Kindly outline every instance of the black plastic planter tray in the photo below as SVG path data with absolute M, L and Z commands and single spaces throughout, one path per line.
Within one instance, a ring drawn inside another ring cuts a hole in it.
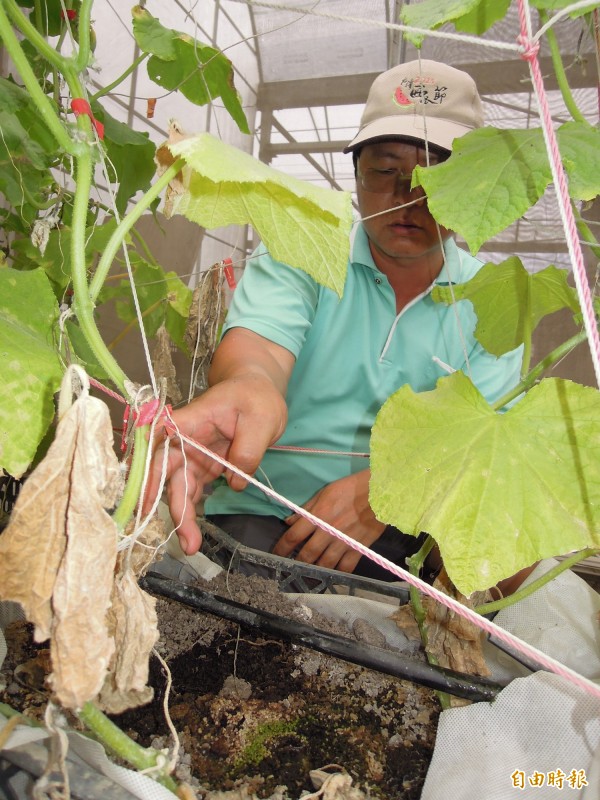
M 242 545 L 224 531 L 205 519 L 200 520 L 203 538 L 202 552 L 213 562 L 228 570 L 250 574 L 256 566 L 269 573 L 269 577 L 276 582 L 280 590 L 285 592 L 318 593 L 329 592 L 335 594 L 339 593 L 339 587 L 344 587 L 347 594 L 354 595 L 358 589 L 396 598 L 402 603 L 409 602 L 409 587 L 407 583 L 395 579 L 389 582 L 364 577 L 303 563 L 292 559 L 279 557 Z
M 474 701 L 491 701 L 504 686 L 488 679 L 465 675 L 408 657 L 399 652 L 362 644 L 354 640 L 316 629 L 306 624 L 280 617 L 274 614 L 215 595 L 157 573 L 150 572 L 139 581 L 141 586 L 152 593 L 168 597 L 191 607 L 237 623 L 262 633 L 301 645 L 355 664 L 416 683 L 437 690 Z

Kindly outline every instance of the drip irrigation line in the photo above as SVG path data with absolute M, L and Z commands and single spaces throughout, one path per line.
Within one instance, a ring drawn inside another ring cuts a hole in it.
M 476 702 L 493 700 L 505 686 L 481 677 L 466 675 L 405 656 L 401 653 L 363 644 L 347 638 L 316 629 L 307 624 L 281 617 L 269 612 L 203 591 L 197 588 L 150 571 L 139 581 L 142 588 L 189 606 L 253 629 L 349 662 L 439 691 Z

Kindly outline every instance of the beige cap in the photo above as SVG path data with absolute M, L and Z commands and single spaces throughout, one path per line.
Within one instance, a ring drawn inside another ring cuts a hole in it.
M 442 63 L 422 59 L 397 66 L 379 75 L 372 84 L 361 120 L 359 133 L 344 149 L 345 153 L 374 140 L 398 137 L 404 137 L 425 141 L 451 151 L 453 140 L 484 124 L 482 106 L 475 82 L 467 73 Z

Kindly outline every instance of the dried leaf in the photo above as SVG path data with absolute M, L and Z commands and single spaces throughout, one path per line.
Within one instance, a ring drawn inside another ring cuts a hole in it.
M 117 572 L 114 583 L 111 607 L 108 613 L 107 621 L 110 633 L 115 642 L 115 652 L 110 664 L 108 674 L 97 703 L 108 713 L 121 713 L 126 710 L 150 702 L 154 691 L 147 686 L 150 654 L 159 636 L 155 599 L 140 589 L 137 580 L 155 558 L 157 549 L 165 540 L 164 522 L 156 515 L 133 542 L 130 548 L 119 554 Z
M 112 445 L 112 425 L 107 407 L 101 400 L 87 396 L 87 391 L 64 412 L 57 428 L 56 437 L 44 459 L 25 482 L 15 506 L 10 523 L 0 540 L 0 570 L 5 577 L 0 596 L 21 603 L 28 619 L 34 624 L 36 642 L 49 639 L 53 671 L 49 681 L 61 705 L 70 708 L 79 708 L 100 691 L 114 646 L 106 627 L 106 613 L 109 606 L 117 548 L 117 529 L 106 509 L 113 507 L 120 491 L 120 470 Z M 72 379 L 68 372 L 64 385 Z
M 390 619 L 396 622 L 397 626 L 406 636 L 410 640 L 420 641 L 421 637 L 418 625 L 416 621 L 412 607 L 409 603 L 401 605 L 390 615 Z
M 430 598 L 425 598 L 424 603 L 427 613 L 426 619 L 428 646 L 428 652 L 435 656 L 440 665 L 463 673 L 487 676 L 491 674 L 483 656 L 481 645 L 483 631 L 468 620 Z M 454 598 L 471 609 L 488 599 L 488 592 L 476 592 L 468 599 L 454 587 L 443 568 L 434 584 L 435 588 Z
M 121 713 L 130 708 L 149 702 L 153 696 L 153 690 L 147 686 L 150 654 L 158 638 L 158 625 L 154 598 L 141 590 L 132 571 L 129 570 L 115 581 L 111 606 L 108 616 L 109 629 L 115 641 L 115 654 L 110 666 L 110 670 L 98 699 L 99 706 L 109 713 Z
M 165 379 L 166 383 L 166 393 L 171 402 L 176 405 L 180 403 L 182 399 L 182 394 L 177 381 L 176 374 L 176 370 L 172 358 L 172 340 L 166 328 L 163 323 L 157 332 L 155 345 L 152 357 L 153 370 L 158 379 Z
M 170 120 L 168 131 L 168 140 L 156 149 L 155 159 L 158 166 L 157 172 L 157 176 L 162 175 L 176 160 L 169 149 L 168 145 L 178 142 L 188 137 L 184 132 L 180 124 L 175 120 Z M 172 217 L 173 206 L 175 199 L 178 195 L 183 194 L 184 189 L 183 178 L 183 172 L 179 171 L 174 179 L 171 180 L 165 192 L 165 197 L 162 212 L 166 218 Z
M 193 362 L 193 375 L 192 386 L 203 391 L 208 385 L 207 375 L 217 343 L 220 328 L 225 318 L 226 308 L 222 265 L 216 264 L 208 270 L 202 273 L 194 292 L 184 336 L 184 340 L 192 356 Z
M 118 462 L 112 448 L 112 426 L 107 407 L 96 398 L 80 398 L 63 419 L 66 423 L 76 409 L 79 417 L 78 426 L 80 431 L 72 465 L 72 475 L 66 523 L 67 547 L 57 573 L 52 599 L 54 617 L 51 650 L 53 669 L 49 682 L 62 705 L 68 708 L 78 708 L 97 695 L 102 686 L 115 647 L 107 627 L 106 617 L 110 604 L 117 552 L 118 529 L 104 508 L 112 507 L 117 497 L 117 481 L 113 481 L 111 495 L 105 493 L 110 477 L 118 478 Z M 92 408 L 98 409 L 99 415 L 90 413 Z
M 135 538 L 131 547 L 119 555 L 117 574 L 122 574 L 130 568 L 135 576 L 139 577 L 144 574 L 152 562 L 158 559 L 160 545 L 164 544 L 167 538 L 165 524 L 157 513 L 148 523 L 140 535 Z M 135 523 L 133 520 L 125 531 L 127 535 L 132 535 Z
M 116 501 L 120 485 L 119 465 L 112 448 L 112 427 L 107 407 L 99 400 L 88 397 L 77 400 L 58 425 L 56 437 L 44 459 L 24 483 L 14 507 L 10 522 L 0 540 L 0 572 L 3 576 L 0 592 L 0 598 L 18 602 L 23 606 L 26 616 L 35 626 L 35 640 L 41 642 L 50 637 L 53 614 L 51 600 L 58 571 L 65 554 L 68 533 L 73 533 L 75 519 L 83 520 L 82 535 L 87 543 L 91 540 L 92 518 L 99 516 L 103 523 L 112 521 L 103 509 L 112 507 Z

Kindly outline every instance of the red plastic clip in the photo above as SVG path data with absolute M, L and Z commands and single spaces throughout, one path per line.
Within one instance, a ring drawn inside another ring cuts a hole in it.
M 234 273 L 232 259 L 230 258 L 225 258 L 222 262 L 224 270 L 224 274 L 230 289 L 234 290 L 237 286 Z
M 104 125 L 94 117 L 88 101 L 82 98 L 74 98 L 71 102 L 71 108 L 77 117 L 82 114 L 87 115 L 90 119 L 100 140 L 104 138 Z
M 136 415 L 135 426 L 139 427 L 150 424 L 154 421 L 160 402 L 158 398 L 153 398 L 153 399 L 143 404 Z M 167 404 L 164 407 L 160 416 L 168 418 L 167 411 L 169 415 L 172 410 L 171 405 Z

